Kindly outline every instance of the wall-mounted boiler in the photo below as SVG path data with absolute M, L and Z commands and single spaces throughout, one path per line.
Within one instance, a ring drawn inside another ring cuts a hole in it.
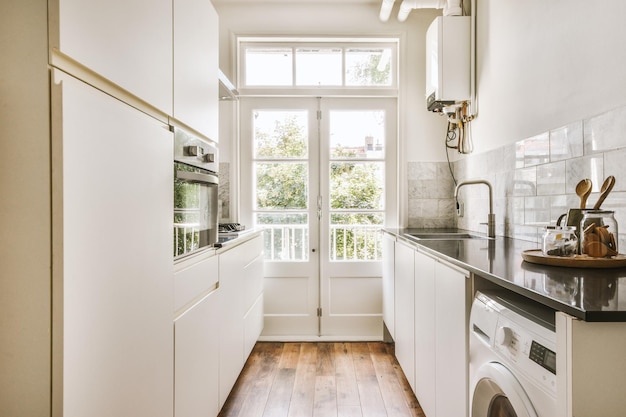
M 427 31 L 426 40 L 426 104 L 429 111 L 440 112 L 443 107 L 470 100 L 470 16 L 439 16 L 432 22 Z

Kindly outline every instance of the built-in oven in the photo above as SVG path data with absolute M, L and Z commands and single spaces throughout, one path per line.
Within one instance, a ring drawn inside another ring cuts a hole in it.
M 203 140 L 179 128 L 174 128 L 174 215 L 173 235 L 174 239 L 174 259 L 178 259 L 188 255 L 213 246 L 218 242 L 218 151 L 216 145 Z

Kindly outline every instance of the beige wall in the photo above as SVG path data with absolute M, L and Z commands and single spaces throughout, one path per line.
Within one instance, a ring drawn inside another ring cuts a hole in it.
M 48 416 L 50 412 L 50 307 L 51 282 L 50 167 L 49 119 L 47 55 L 47 0 L 3 0 L 0 16 L 0 50 L 2 54 L 0 61 L 0 105 L 0 415 L 15 417 Z

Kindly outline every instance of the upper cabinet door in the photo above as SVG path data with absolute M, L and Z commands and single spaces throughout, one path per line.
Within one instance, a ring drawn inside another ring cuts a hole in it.
M 174 0 L 174 117 L 178 120 L 191 127 L 214 141 L 218 141 L 218 15 L 209 0 Z
M 172 0 L 54 0 L 50 2 L 51 14 L 51 46 L 64 54 L 157 108 L 168 114 L 172 113 Z

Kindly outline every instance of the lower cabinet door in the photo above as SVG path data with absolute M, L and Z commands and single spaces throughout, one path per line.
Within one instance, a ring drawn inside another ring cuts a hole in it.
M 435 311 L 436 321 L 435 334 L 436 356 L 435 362 L 436 372 L 436 416 L 456 416 L 463 417 L 468 415 L 468 316 L 470 304 L 470 282 L 468 272 L 457 270 L 437 261 L 436 266 L 435 297 Z
M 418 251 L 415 255 L 415 394 L 426 416 L 436 417 L 436 377 L 435 360 L 436 356 L 435 335 L 435 272 L 436 260 Z
M 412 389 L 415 390 L 415 322 L 414 309 L 415 303 L 414 294 L 414 284 L 415 280 L 414 269 L 414 260 L 415 248 L 396 241 L 395 250 L 395 260 L 396 264 L 395 279 L 395 349 L 396 357 Z
M 194 417 L 199 416 L 212 417 L 217 416 L 219 409 L 219 384 L 218 380 L 219 364 L 219 307 L 218 302 L 219 290 L 215 290 L 186 312 L 175 321 L 175 417 Z

